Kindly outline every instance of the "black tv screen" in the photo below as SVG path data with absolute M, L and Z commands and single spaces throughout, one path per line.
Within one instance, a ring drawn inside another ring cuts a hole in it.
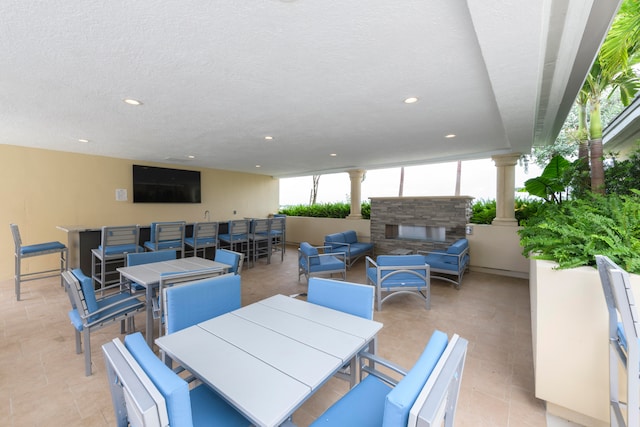
M 201 203 L 201 189 L 200 172 L 196 171 L 184 170 L 156 167 L 137 165 L 133 165 L 133 203 Z

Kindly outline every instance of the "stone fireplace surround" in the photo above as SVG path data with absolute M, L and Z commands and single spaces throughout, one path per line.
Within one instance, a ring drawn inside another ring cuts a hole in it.
M 455 241 L 466 236 L 465 229 L 471 215 L 472 196 L 436 196 L 434 197 L 371 197 L 371 218 L 370 222 L 371 240 L 375 246 L 375 254 L 387 254 L 396 249 L 424 250 L 443 249 Z

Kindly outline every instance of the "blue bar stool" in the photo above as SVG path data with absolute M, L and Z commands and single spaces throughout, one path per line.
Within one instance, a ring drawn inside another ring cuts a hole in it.
M 61 287 L 63 284 L 61 273 L 67 269 L 68 255 L 68 248 L 60 242 L 56 241 L 23 246 L 18 227 L 16 224 L 10 224 L 15 246 L 15 287 L 16 299 L 20 301 L 20 287 L 23 282 L 61 275 Z M 24 273 L 21 272 L 21 262 L 23 258 L 52 254 L 60 252 L 60 268 Z

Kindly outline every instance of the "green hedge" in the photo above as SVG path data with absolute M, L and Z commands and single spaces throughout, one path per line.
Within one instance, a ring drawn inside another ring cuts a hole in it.
M 279 214 L 285 214 L 289 216 L 317 217 L 332 218 L 346 218 L 350 213 L 350 203 L 342 202 L 338 202 L 336 203 L 330 203 L 307 205 L 302 204 L 284 207 L 279 210 Z M 361 205 L 361 213 L 363 219 L 370 219 L 370 213 L 371 211 L 370 202 L 363 202 Z

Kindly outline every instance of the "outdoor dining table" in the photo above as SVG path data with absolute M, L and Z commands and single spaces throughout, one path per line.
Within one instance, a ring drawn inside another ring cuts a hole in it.
M 373 351 L 375 337 L 383 325 L 379 322 L 355 316 L 283 295 L 276 295 L 155 340 L 156 344 L 169 357 L 217 392 L 255 425 L 266 427 L 277 426 L 288 420 L 296 409 L 345 364 L 351 362 L 352 373 L 355 373 L 355 354 L 366 348 Z
M 227 272 L 231 265 L 208 259 L 197 257 L 188 257 L 173 260 L 143 264 L 132 266 L 117 268 L 122 278 L 143 286 L 145 290 L 146 314 L 146 340 L 151 348 L 153 344 L 153 301 L 154 289 L 158 288 L 162 273 L 173 273 L 206 270 L 213 271 L 218 271 L 222 274 Z

